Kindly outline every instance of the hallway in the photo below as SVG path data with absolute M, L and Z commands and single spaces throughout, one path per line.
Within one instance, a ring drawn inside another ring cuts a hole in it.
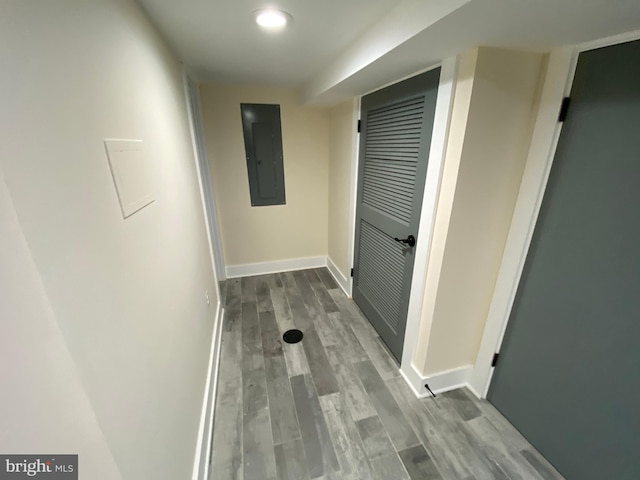
M 216 402 L 211 475 L 212 480 L 241 479 L 381 479 L 558 479 L 562 478 L 516 430 L 486 400 L 478 400 L 467 390 L 462 389 L 425 399 L 418 400 L 400 376 L 397 364 L 358 308 L 338 287 L 325 268 L 228 280 L 222 284 L 225 311 L 218 390 Z M 304 331 L 304 339 L 296 345 L 281 341 L 281 334 L 292 327 Z

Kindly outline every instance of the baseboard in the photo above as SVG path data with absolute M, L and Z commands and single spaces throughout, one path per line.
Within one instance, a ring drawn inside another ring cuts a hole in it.
M 335 264 L 330 257 L 327 257 L 327 267 L 329 271 L 332 275 L 334 279 L 350 299 L 352 295 L 351 284 L 350 278 L 345 277 Z
M 412 391 L 416 397 L 421 398 L 425 396 L 420 393 L 421 384 L 423 386 L 422 378 L 415 369 L 412 365 L 407 369 L 400 368 L 401 375 Z
M 482 395 L 480 395 L 476 389 L 475 389 L 471 383 L 467 383 L 466 386 L 474 395 L 477 399 L 483 399 Z
M 401 369 L 402 376 L 418 398 L 423 398 L 430 395 L 424 384 L 428 384 L 430 389 L 436 394 L 442 393 L 459 388 L 464 387 L 470 388 L 468 383 L 470 378 L 473 366 L 469 365 L 437 373 L 427 376 L 421 376 L 412 364 L 408 369 Z M 477 397 L 477 392 L 471 390 Z
M 221 302 L 218 302 L 218 306 L 216 314 L 211 344 L 209 362 L 207 374 L 199 428 L 192 476 L 192 480 L 206 480 L 209 475 L 209 470 L 211 445 L 213 438 L 213 423 L 218 380 L 218 374 L 220 361 L 221 341 L 221 334 L 223 329 L 224 313 L 224 309 Z
M 289 259 L 270 262 L 266 262 L 238 265 L 226 266 L 226 276 L 228 279 L 242 277 L 283 272 L 306 269 L 323 267 L 327 265 L 327 256 L 319 256 L 317 257 L 312 257 Z

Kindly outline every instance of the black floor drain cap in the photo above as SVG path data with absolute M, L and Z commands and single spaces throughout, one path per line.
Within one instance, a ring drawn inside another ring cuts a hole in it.
M 292 329 L 287 331 L 283 334 L 283 339 L 286 343 L 293 344 L 297 343 L 301 341 L 303 337 L 303 333 L 300 330 L 296 329 Z

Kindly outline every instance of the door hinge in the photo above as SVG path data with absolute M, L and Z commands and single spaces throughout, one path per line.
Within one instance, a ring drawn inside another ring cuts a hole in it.
M 563 122 L 566 120 L 570 104 L 570 97 L 564 97 L 561 105 L 559 114 L 558 119 L 559 122 Z
M 494 367 L 496 366 L 499 358 L 499 353 L 495 353 L 492 360 L 491 366 Z
M 354 277 L 354 268 L 351 268 L 350 275 L 352 277 Z
M 361 131 L 361 121 L 359 118 L 357 125 L 357 132 L 360 133 Z

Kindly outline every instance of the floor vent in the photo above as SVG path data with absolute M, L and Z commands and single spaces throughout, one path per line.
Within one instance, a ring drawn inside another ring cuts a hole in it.
M 303 333 L 299 330 L 295 329 L 293 329 L 286 331 L 283 335 L 283 339 L 286 343 L 293 344 L 297 343 L 301 341 L 303 337 Z

